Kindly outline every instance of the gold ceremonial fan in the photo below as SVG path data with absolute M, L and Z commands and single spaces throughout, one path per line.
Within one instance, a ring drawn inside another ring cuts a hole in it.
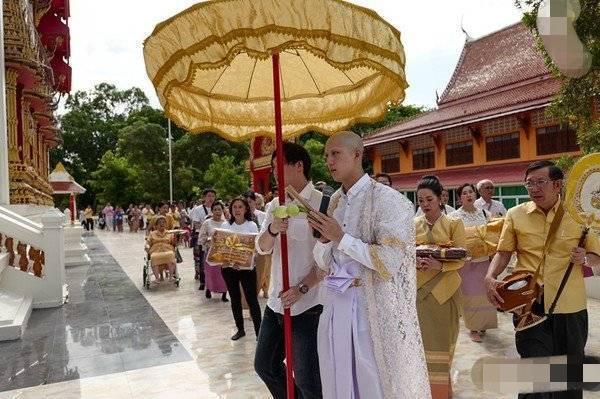
M 573 219 L 588 229 L 591 228 L 595 230 L 600 230 L 600 153 L 595 153 L 583 157 L 574 165 L 568 177 L 566 189 L 565 204 L 566 208 Z

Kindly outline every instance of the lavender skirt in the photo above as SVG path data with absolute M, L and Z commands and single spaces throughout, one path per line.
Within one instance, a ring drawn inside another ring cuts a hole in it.
M 206 263 L 205 264 L 204 272 L 205 274 L 206 288 L 212 292 L 219 293 L 223 293 L 227 292 L 227 287 L 222 275 L 220 266 L 212 266 Z

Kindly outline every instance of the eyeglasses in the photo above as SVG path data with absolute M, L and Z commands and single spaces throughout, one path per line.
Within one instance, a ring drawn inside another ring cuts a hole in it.
M 534 180 L 532 181 L 526 181 L 525 180 L 524 185 L 527 189 L 534 188 L 541 188 L 553 180 Z
M 493 191 L 494 187 L 495 186 L 488 185 L 486 186 L 481 186 L 481 189 L 492 189 Z

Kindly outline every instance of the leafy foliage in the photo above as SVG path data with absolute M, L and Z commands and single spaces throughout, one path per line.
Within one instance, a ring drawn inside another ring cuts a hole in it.
M 65 107 L 67 112 L 59 119 L 63 143 L 50 152 L 51 166 L 61 161 L 77 181 L 85 187 L 90 186 L 91 173 L 97 170 L 101 159 L 108 150 L 114 150 L 118 140 L 118 133 L 120 129 L 126 126 L 128 115 L 148 104 L 148 100 L 140 89 L 119 90 L 113 85 L 102 83 L 95 86 L 93 90 L 76 92 L 67 99 Z M 91 189 L 81 196 L 80 201 L 81 205 L 92 203 L 95 199 L 95 191 Z
M 338 185 L 331 177 L 323 156 L 324 150 L 324 143 L 314 138 L 310 138 L 303 145 L 310 155 L 312 164 L 311 169 L 311 178 L 313 182 L 323 181 L 332 187 L 337 187 Z
M 138 179 L 135 169 L 131 166 L 126 158 L 117 156 L 110 149 L 102 157 L 98 170 L 91 173 L 91 178 L 89 181 L 92 189 L 99 193 L 99 201 L 104 203 L 109 201 L 116 205 L 118 204 L 125 205 L 132 202 L 137 202 L 136 194 L 134 188 Z
M 236 162 L 235 157 L 228 155 L 223 156 L 213 153 L 211 156 L 212 162 L 204 174 L 204 181 L 206 185 L 211 187 L 216 190 L 221 199 L 229 200 L 239 195 L 248 189 L 249 183 L 248 174 L 245 169 L 245 165 Z
M 550 114 L 559 118 L 562 122 L 570 124 L 576 128 L 578 132 L 579 143 L 584 153 L 600 151 L 600 122 L 597 115 L 593 115 L 593 100 L 600 100 L 600 23 L 600 8 L 598 0 L 579 0 L 581 12 L 574 24 L 574 28 L 580 40 L 592 55 L 592 68 L 588 74 L 580 78 L 570 78 L 562 74 L 555 65 L 545 48 L 537 30 L 536 21 L 538 13 L 542 0 L 516 0 L 515 4 L 524 11 L 523 21 L 525 25 L 531 29 L 537 37 L 537 45 L 544 57 L 545 62 L 550 71 L 563 83 L 560 91 L 548 110 Z
M 168 120 L 161 110 L 152 108 L 143 92 L 136 88 L 121 90 L 107 83 L 102 83 L 87 91 L 77 91 L 67 101 L 65 114 L 60 118 L 63 144 L 51 152 L 53 165 L 60 160 L 79 183 L 88 188 L 88 192 L 78 200 L 81 206 L 109 202 L 126 206 L 130 203 L 150 202 L 155 203 L 169 198 L 168 133 Z M 249 143 L 231 143 L 214 134 L 191 134 L 171 123 L 173 166 L 173 199 L 196 199 L 204 187 L 213 187 L 225 199 L 233 198 L 248 189 L 249 176 L 245 166 L 249 156 Z M 306 146 L 313 162 L 313 181 L 323 180 L 335 188 L 337 184 L 331 178 L 323 156 L 324 145 L 327 138 L 317 133 L 307 133 L 300 139 L 300 143 Z M 378 128 L 422 112 L 420 107 L 390 104 L 387 114 L 379 123 L 354 125 L 353 130 L 363 136 Z

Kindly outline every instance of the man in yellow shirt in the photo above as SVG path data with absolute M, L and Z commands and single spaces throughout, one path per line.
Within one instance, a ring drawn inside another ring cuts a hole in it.
M 564 173 L 550 161 L 538 161 L 529 165 L 525 175 L 525 182 L 531 201 L 510 209 L 507 214 L 498 246 L 498 251 L 490 265 L 485 281 L 489 301 L 497 307 L 502 300 L 496 289 L 498 281 L 497 276 L 506 268 L 513 252 L 517 254 L 517 264 L 514 271 L 523 270 L 534 272 L 541 263 L 539 283 L 543 285 L 544 294 L 539 305 L 534 305 L 538 313 L 548 314 L 569 263 L 573 262 L 574 266 L 552 313 L 547 320 L 535 326 L 516 332 L 515 340 L 517 350 L 522 358 L 559 355 L 569 355 L 574 361 L 582 362 L 588 333 L 588 321 L 586 297 L 582 268 L 583 265 L 596 266 L 600 264 L 600 244 L 597 234 L 590 232 L 583 248 L 577 246 L 583 229 L 566 211 L 544 255 L 544 246 L 549 229 L 560 205 Z M 566 391 L 562 393 L 519 395 L 519 398 L 581 398 L 581 391 Z

